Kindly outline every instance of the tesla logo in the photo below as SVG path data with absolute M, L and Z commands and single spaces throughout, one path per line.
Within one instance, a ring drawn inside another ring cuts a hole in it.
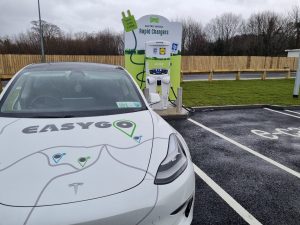
M 85 183 L 73 183 L 68 185 L 70 186 L 68 187 L 73 187 L 74 189 L 75 196 L 78 192 L 79 185 L 80 186 L 81 186 Z

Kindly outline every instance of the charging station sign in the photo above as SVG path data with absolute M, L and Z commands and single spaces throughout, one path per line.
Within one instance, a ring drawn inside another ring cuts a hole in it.
M 163 41 L 167 41 L 171 43 L 172 54 L 181 54 L 181 45 L 182 31 L 182 27 L 181 23 L 177 22 L 169 22 L 169 20 L 164 17 L 156 15 L 146 15 L 137 20 L 137 29 L 134 30 L 136 35 L 137 43 L 136 50 L 145 50 L 145 43 L 149 41 L 155 41 L 159 40 Z M 133 49 L 135 45 L 135 41 L 130 32 L 125 32 L 125 50 Z
M 180 84 L 181 60 L 182 23 L 176 22 L 171 22 L 165 17 L 157 15 L 147 15 L 142 17 L 136 21 L 137 28 L 133 29 L 128 29 L 127 20 L 131 23 L 133 17 L 131 14 L 127 16 L 122 14 L 123 18 L 122 20 L 123 24 L 126 23 L 124 27 L 125 31 L 125 41 L 124 45 L 125 49 L 125 67 L 132 75 L 142 90 L 145 86 L 146 77 L 145 72 L 145 50 L 147 42 L 156 41 L 166 41 L 170 43 L 170 50 L 167 51 L 164 47 L 153 48 L 152 53 L 158 58 L 164 58 L 166 54 L 171 53 L 171 62 L 170 73 L 171 85 L 176 91 Z M 170 92 L 170 98 L 174 100 L 175 96 Z

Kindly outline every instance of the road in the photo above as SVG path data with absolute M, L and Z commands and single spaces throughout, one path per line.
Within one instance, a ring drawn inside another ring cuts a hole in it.
M 266 109 L 249 109 L 245 110 L 222 110 L 197 112 L 187 120 L 169 121 L 169 123 L 183 135 L 189 147 L 196 170 L 196 193 L 194 219 L 192 225 L 203 224 L 245 224 L 249 223 L 254 224 L 279 224 L 294 225 L 299 224 L 300 218 L 300 118 L 300 111 L 281 111 Z

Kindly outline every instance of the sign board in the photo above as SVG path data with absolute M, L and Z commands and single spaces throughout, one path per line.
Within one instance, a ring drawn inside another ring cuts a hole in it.
M 166 41 L 170 42 L 171 46 L 171 66 L 170 71 L 171 85 L 175 91 L 180 87 L 181 58 L 181 47 L 182 31 L 182 27 L 181 23 L 177 22 L 171 22 L 164 17 L 157 15 L 146 15 L 137 20 L 137 28 L 129 32 L 125 32 L 125 68 L 130 72 L 141 88 L 145 87 L 146 74 L 142 71 L 145 71 L 145 50 L 146 42 L 153 41 Z M 176 98 L 171 91 L 170 94 L 170 98 L 174 100 Z

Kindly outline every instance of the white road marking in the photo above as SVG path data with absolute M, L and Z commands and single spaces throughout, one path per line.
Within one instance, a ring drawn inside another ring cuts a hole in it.
M 207 175 L 207 174 L 194 164 L 194 170 L 197 175 L 211 188 L 231 207 L 234 210 L 248 223 L 252 225 L 263 225 L 253 216 L 244 208 L 234 199 L 224 190 Z
M 262 159 L 283 170 L 297 177 L 298 178 L 300 178 L 300 173 L 297 172 L 275 161 L 253 150 L 231 139 L 227 137 L 222 134 L 215 131 L 207 127 L 200 123 L 189 118 L 188 120 L 193 123 L 214 134 L 237 146 L 242 149 Z
M 300 128 L 294 127 L 290 127 L 286 128 L 275 128 L 275 132 L 270 133 L 266 131 L 258 130 L 251 130 L 252 133 L 264 138 L 275 140 L 278 140 L 279 136 L 279 135 L 290 136 L 298 138 L 300 138 Z
M 267 108 L 263 108 L 266 110 L 274 112 L 285 115 L 296 118 L 299 118 L 300 120 L 300 117 L 295 115 L 293 115 L 279 111 Z
M 300 116 L 300 113 L 295 111 L 289 110 L 285 110 L 283 111 L 290 112 L 295 114 L 299 114 Z
M 265 131 L 254 129 L 256 130 L 251 130 L 251 133 L 258 135 L 258 136 L 273 140 L 277 140 L 278 138 L 277 134 L 276 136 L 275 133 L 270 133 Z

